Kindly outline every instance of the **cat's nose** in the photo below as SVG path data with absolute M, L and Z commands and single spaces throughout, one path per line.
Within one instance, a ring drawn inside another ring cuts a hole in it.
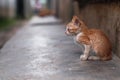
M 68 35 L 67 31 L 65 31 L 65 34 Z

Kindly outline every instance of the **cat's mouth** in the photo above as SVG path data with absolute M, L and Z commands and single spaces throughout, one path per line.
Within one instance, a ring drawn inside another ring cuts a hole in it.
M 66 31 L 65 34 L 68 36 L 73 36 L 77 34 L 73 33 L 70 33 Z

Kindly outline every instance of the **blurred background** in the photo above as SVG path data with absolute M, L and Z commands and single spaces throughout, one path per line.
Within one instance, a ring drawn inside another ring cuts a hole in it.
M 114 52 L 120 57 L 120 1 L 118 0 L 0 0 L 0 38 L 0 45 L 3 45 L 6 40 L 9 40 L 5 36 L 9 37 L 12 30 L 13 33 L 21 24 L 23 24 L 30 19 L 31 19 L 32 16 L 46 17 L 47 16 L 54 16 L 59 19 L 61 19 L 63 23 L 66 23 L 70 21 L 73 15 L 76 15 L 81 19 L 91 28 L 97 28 L 103 30 L 109 37 L 113 45 Z

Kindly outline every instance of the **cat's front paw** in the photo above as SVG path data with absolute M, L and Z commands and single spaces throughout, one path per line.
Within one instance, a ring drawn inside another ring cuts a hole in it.
M 80 58 L 81 61 L 86 61 L 88 58 L 89 57 L 85 55 L 81 55 Z

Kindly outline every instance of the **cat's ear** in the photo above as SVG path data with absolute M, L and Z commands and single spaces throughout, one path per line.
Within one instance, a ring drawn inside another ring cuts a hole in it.
M 78 17 L 77 16 L 73 16 L 72 22 L 76 25 L 79 26 L 80 25 L 80 21 Z

